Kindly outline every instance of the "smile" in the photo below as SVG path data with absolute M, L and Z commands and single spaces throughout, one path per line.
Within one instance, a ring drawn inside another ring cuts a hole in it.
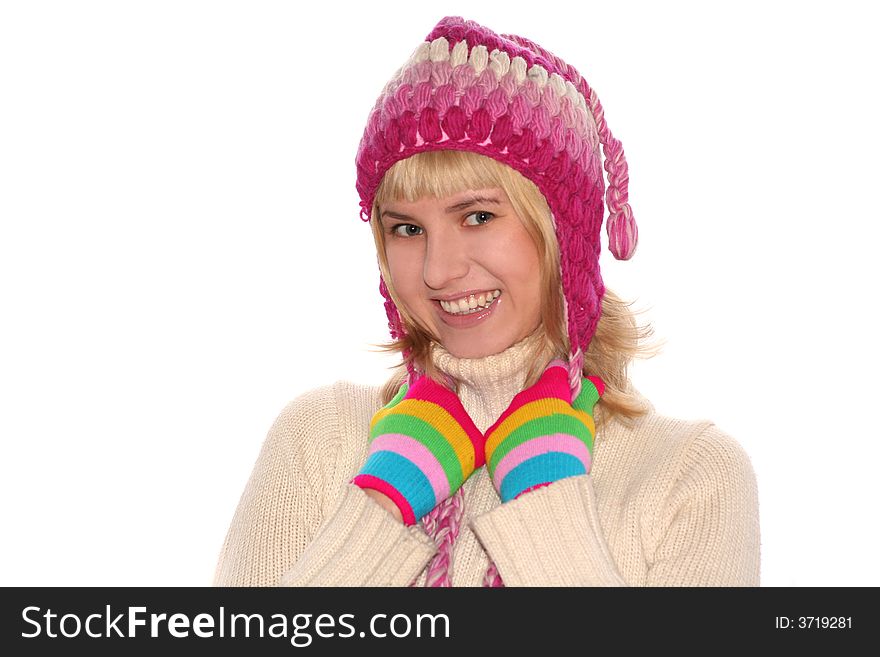
M 466 315 L 475 313 L 490 307 L 501 294 L 501 290 L 494 290 L 489 292 L 469 295 L 456 300 L 448 301 L 439 300 L 440 307 L 447 313 L 454 315 Z

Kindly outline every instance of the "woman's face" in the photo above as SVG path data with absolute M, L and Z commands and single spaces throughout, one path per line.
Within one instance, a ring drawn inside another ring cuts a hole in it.
M 391 281 L 400 301 L 410 315 L 432 331 L 450 354 L 463 358 L 475 358 L 498 353 L 532 333 L 539 325 L 541 317 L 539 256 L 535 245 L 502 188 L 490 188 L 464 192 L 439 199 L 424 198 L 416 202 L 396 201 L 382 204 L 381 220 Z

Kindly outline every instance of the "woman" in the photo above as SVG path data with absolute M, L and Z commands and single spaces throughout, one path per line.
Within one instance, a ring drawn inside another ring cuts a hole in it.
M 381 286 L 395 350 L 403 354 L 402 370 L 381 389 L 341 382 L 306 394 L 288 404 L 272 427 L 233 520 L 217 567 L 216 585 L 642 586 L 759 585 L 759 542 L 756 482 L 748 457 L 734 440 L 708 422 L 687 422 L 659 415 L 627 381 L 627 363 L 645 349 L 638 342 L 650 332 L 638 329 L 626 305 L 605 288 L 598 268 L 604 189 L 599 147 L 606 153 L 609 250 L 620 260 L 632 256 L 638 233 L 627 199 L 627 166 L 621 147 L 608 130 L 599 100 L 576 70 L 526 38 L 497 34 L 473 22 L 447 16 L 385 87 L 370 116 L 356 159 L 363 218 L 371 222 L 381 271 Z

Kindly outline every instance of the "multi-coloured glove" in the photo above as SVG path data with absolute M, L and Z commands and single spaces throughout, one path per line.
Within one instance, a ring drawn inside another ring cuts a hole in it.
M 487 469 L 504 503 L 528 491 L 564 478 L 590 473 L 595 426 L 592 411 L 604 390 L 604 385 L 599 377 L 591 376 L 583 379 L 580 394 L 572 403 L 566 362 L 556 359 L 549 364 L 540 378 L 534 385 L 516 395 L 510 405 L 496 422 L 485 433 L 485 454 Z
M 405 383 L 394 398 L 373 416 L 370 426 L 370 447 L 367 461 L 352 483 L 364 488 L 374 489 L 388 496 L 400 510 L 405 524 L 412 525 L 444 500 L 454 494 L 475 470 L 484 464 L 484 437 L 474 424 L 455 393 L 427 377 L 420 377 L 410 389 Z

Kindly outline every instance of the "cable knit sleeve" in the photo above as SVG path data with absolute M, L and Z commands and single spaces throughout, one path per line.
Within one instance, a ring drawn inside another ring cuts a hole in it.
M 749 457 L 735 440 L 712 424 L 694 439 L 684 457 L 680 474 L 665 502 L 659 524 L 664 530 L 655 549 L 646 584 L 656 586 L 760 586 L 760 536 L 758 491 L 756 479 Z
M 523 495 L 473 520 L 472 528 L 495 563 L 506 586 L 627 586 L 615 564 L 603 535 L 596 506 L 594 488 L 589 474 L 561 480 Z
M 614 490 L 640 488 L 638 521 L 628 526 L 639 535 L 629 542 L 621 539 L 617 550 L 611 550 L 603 532 L 592 475 L 586 475 L 565 479 L 529 493 L 476 518 L 471 525 L 509 586 L 758 586 L 760 549 L 757 487 L 752 466 L 743 449 L 714 425 L 709 424 L 680 450 L 670 449 L 666 460 L 649 456 L 651 475 L 645 476 L 645 461 L 640 463 L 640 472 L 620 472 L 616 475 L 628 479 Z M 644 575 L 626 582 L 617 565 L 645 562 Z M 608 506 L 622 515 L 627 512 L 610 500 Z
M 423 569 L 436 550 L 435 544 L 417 527 L 406 528 L 358 488 L 347 484 L 340 485 L 334 477 L 339 449 L 351 449 L 342 438 L 342 426 L 349 418 L 340 416 L 340 396 L 350 392 L 341 389 L 352 384 L 339 383 L 305 393 L 287 405 L 271 427 L 241 498 L 222 548 L 214 579 L 215 586 L 404 586 L 411 582 Z

